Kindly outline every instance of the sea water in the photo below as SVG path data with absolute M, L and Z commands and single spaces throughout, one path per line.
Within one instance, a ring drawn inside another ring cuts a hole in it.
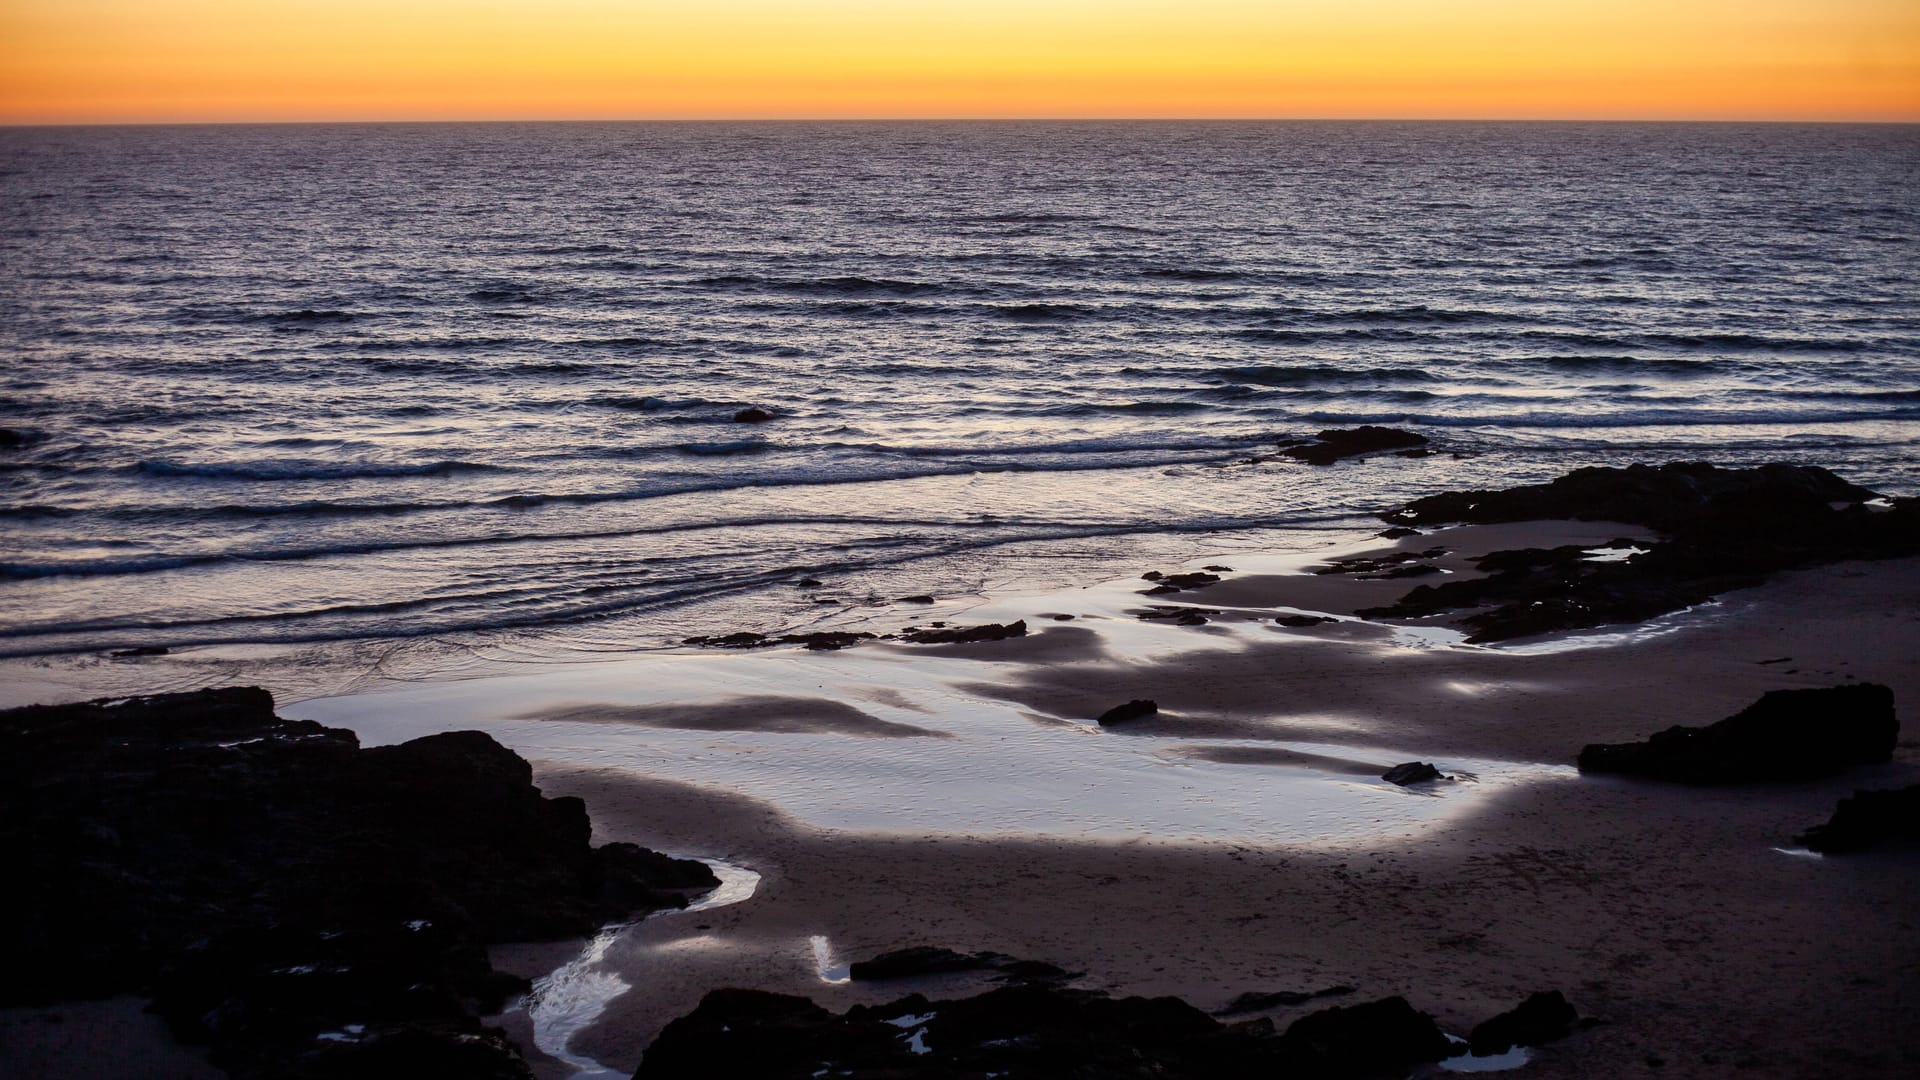
M 1815 462 L 1891 494 L 1920 492 L 1920 126 L 1237 122 L 1233 123 L 409 124 L 0 129 L 0 656 L 32 662 L 133 647 L 277 649 L 276 657 L 427 673 L 479 657 L 551 659 L 667 646 L 690 634 L 850 625 L 908 594 L 951 598 L 1096 580 L 1198 553 L 1282 549 L 1315 530 L 1364 530 L 1369 513 L 1437 489 L 1542 481 L 1579 465 L 1688 459 Z M 1367 422 L 1431 435 L 1440 455 L 1315 467 L 1266 459 L 1276 440 Z

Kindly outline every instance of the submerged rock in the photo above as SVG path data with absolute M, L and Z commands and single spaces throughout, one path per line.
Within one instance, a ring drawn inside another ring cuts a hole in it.
M 1811 850 L 1825 854 L 1845 854 L 1863 851 L 1887 843 L 1920 840 L 1920 784 L 1904 788 L 1885 790 L 1857 790 L 1852 796 L 1841 799 L 1828 822 L 1815 826 L 1795 840 Z
M 1322 430 L 1316 436 L 1316 442 L 1282 448 L 1280 454 L 1315 465 L 1328 465 L 1345 458 L 1391 450 L 1400 450 L 1426 446 L 1429 441 L 1426 437 L 1413 432 L 1365 424 L 1359 428 Z
M 1733 716 L 1704 727 L 1673 726 L 1639 743 L 1587 745 L 1578 756 L 1581 772 L 1621 774 L 1695 784 L 1711 784 L 1819 778 L 1859 765 L 1890 761 L 1899 733 L 1892 690 L 1879 684 L 1863 683 L 1829 688 L 1774 690 Z
M 732 418 L 735 423 L 752 424 L 764 423 L 775 419 L 775 414 L 765 409 L 757 407 L 750 407 L 737 411 Z
M 1335 618 L 1327 616 L 1315 616 L 1298 614 L 1276 617 L 1276 624 L 1292 628 L 1302 628 L 1337 622 Z

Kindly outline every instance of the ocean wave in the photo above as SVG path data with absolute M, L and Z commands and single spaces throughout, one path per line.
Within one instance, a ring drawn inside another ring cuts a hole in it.
M 427 463 L 340 462 L 299 459 L 280 459 L 232 462 L 184 462 L 166 459 L 141 460 L 131 468 L 149 476 L 268 481 L 285 480 L 293 481 L 426 476 L 446 476 L 466 472 L 496 472 L 513 471 L 511 466 L 456 460 L 444 460 Z
M 702 443 L 688 443 L 676 445 L 674 449 L 683 454 L 701 457 L 719 457 L 758 454 L 765 453 L 774 448 L 766 439 L 759 437 L 736 440 Z
M 1209 373 L 1232 383 L 1251 383 L 1264 386 L 1287 387 L 1315 384 L 1338 384 L 1396 382 L 1432 382 L 1436 376 L 1420 368 L 1347 367 L 1319 364 L 1302 365 L 1256 365 L 1216 368 Z
M 1920 409 L 1785 409 L 1693 408 L 1681 407 L 1666 409 L 1614 409 L 1592 412 L 1572 412 L 1549 410 L 1492 413 L 1316 412 L 1306 415 L 1311 422 L 1340 425 L 1361 424 L 1389 424 L 1465 428 L 1555 428 L 1578 429 L 1646 427 L 1687 427 L 1799 425 L 1920 420 Z

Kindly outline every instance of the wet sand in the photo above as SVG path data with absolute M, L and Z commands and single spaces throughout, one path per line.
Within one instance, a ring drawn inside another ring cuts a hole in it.
M 748 793 L 555 763 L 540 768 L 547 792 L 585 797 L 602 837 L 723 855 L 762 872 L 760 892 L 740 906 L 636 927 L 611 948 L 608 961 L 633 985 L 572 1048 L 619 1070 L 631 1069 L 658 1028 L 722 984 L 807 994 L 834 1008 L 919 992 L 956 995 L 989 985 L 972 975 L 865 985 L 822 981 L 816 941 L 840 964 L 911 944 L 994 951 L 1086 973 L 1079 984 L 1127 994 L 1176 994 L 1213 1009 L 1243 992 L 1355 986 L 1360 1000 L 1400 993 L 1458 1033 L 1536 990 L 1559 989 L 1600 1025 L 1540 1051 L 1518 1076 L 1905 1076 L 1920 1068 L 1920 1041 L 1910 1021 L 1920 1003 L 1920 850 L 1824 859 L 1782 850 L 1855 788 L 1920 782 L 1920 744 L 1909 734 L 1891 763 L 1820 782 L 1709 789 L 1577 776 L 1565 768 L 1492 790 L 1437 785 L 1428 798 L 1460 800 L 1466 810 L 1435 821 L 1397 822 L 1335 844 L 1274 843 L 1262 838 L 1087 840 L 1009 835 L 851 831 L 815 827 Z M 1771 689 L 1871 680 L 1892 686 L 1908 714 L 1920 694 L 1920 560 L 1839 565 L 1790 574 L 1622 643 L 1583 648 L 1423 649 L 1376 647 L 1383 629 L 1340 623 L 1209 640 L 1210 627 L 1151 627 L 1155 634 L 1191 634 L 1181 648 L 1156 652 L 1128 634 L 1091 642 L 1076 621 L 1071 655 L 1041 632 L 1047 663 L 1017 662 L 1036 639 L 963 647 L 984 670 L 966 689 L 1071 725 L 1133 696 L 1156 697 L 1162 715 L 1106 738 L 1176 739 L 1193 758 L 1354 773 L 1381 763 L 1362 748 L 1388 745 L 1441 764 L 1464 755 L 1564 767 L 1585 742 L 1636 739 L 1672 724 L 1717 721 Z M 1153 602 L 1254 607 L 1323 599 L 1338 580 L 1269 573 Z M 1299 737 L 1357 748 L 1353 756 L 1304 753 L 1279 744 Z M 1271 1012 L 1281 1024 L 1319 1004 Z

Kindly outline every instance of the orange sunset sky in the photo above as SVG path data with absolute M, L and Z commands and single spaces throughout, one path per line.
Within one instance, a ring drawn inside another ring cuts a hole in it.
M 0 123 L 419 119 L 1041 117 L 1608 118 L 1920 121 L 1920 0 L 0 0 Z

